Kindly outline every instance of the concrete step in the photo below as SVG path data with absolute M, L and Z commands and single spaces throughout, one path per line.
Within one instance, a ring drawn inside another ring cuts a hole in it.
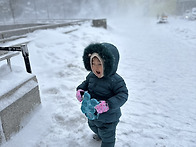
M 31 74 L 29 74 L 24 78 L 26 79 L 21 79 L 21 81 L 17 81 L 17 83 L 14 83 L 14 86 L 8 90 L 4 90 L 4 93 L 0 92 L 0 144 L 4 142 L 9 140 L 12 136 L 18 132 L 25 126 L 24 121 L 37 106 L 41 103 L 40 97 L 38 84 L 36 76 Z M 10 84 L 12 84 L 11 81 Z

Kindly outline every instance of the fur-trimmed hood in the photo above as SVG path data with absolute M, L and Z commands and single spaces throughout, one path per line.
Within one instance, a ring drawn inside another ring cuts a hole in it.
M 102 59 L 104 63 L 104 76 L 106 76 L 106 77 L 116 73 L 118 67 L 119 59 L 119 53 L 117 48 L 113 45 L 109 43 L 93 43 L 95 44 L 91 44 L 84 49 L 83 58 L 84 65 L 86 69 L 86 70 L 91 71 L 90 59 L 90 55 L 94 54 L 92 53 L 97 53 Z

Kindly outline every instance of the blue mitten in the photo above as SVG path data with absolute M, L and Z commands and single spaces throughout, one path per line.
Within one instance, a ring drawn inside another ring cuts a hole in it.
M 100 103 L 95 99 L 91 99 L 91 97 L 89 93 L 87 92 L 85 92 L 84 95 L 82 103 L 81 110 L 86 116 L 88 119 L 93 120 L 98 118 L 99 116 L 99 114 L 95 115 L 97 114 L 95 114 L 96 110 L 94 107 Z

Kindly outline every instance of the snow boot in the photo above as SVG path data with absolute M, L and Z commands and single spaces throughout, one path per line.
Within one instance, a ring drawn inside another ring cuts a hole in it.
M 96 134 L 94 134 L 93 137 L 93 139 L 97 141 L 101 141 L 101 138 Z

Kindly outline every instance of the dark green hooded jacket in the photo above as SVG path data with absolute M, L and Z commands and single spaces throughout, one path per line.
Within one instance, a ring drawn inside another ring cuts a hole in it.
M 104 100 L 108 103 L 109 107 L 109 111 L 106 112 L 99 115 L 98 121 L 104 122 L 106 123 L 118 121 L 121 115 L 121 112 L 120 107 L 127 101 L 128 97 L 128 91 L 125 83 L 122 77 L 116 73 L 118 65 L 119 59 L 119 53 L 117 49 L 114 45 L 107 43 L 97 43 L 95 44 L 91 44 L 87 47 L 85 48 L 83 56 L 83 60 L 85 68 L 89 71 L 91 71 L 87 76 L 85 81 L 84 81 L 77 87 L 77 91 L 79 89 L 83 89 L 84 91 L 88 91 L 91 96 L 91 98 L 95 98 L 99 101 Z M 90 64 L 90 59 L 89 55 L 93 53 L 98 53 L 98 54 L 102 59 L 104 63 L 104 77 L 100 78 L 99 78 L 92 72 Z

